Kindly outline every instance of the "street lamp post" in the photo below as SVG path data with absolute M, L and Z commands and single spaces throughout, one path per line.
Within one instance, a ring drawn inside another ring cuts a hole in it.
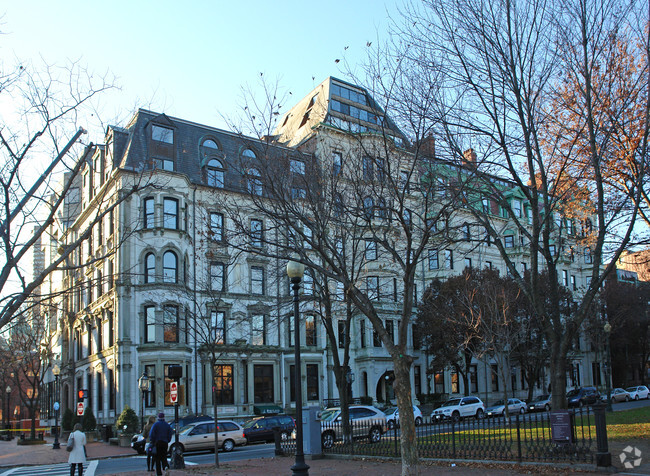
M 55 427 L 53 449 L 60 449 L 60 443 L 58 438 L 59 434 L 58 423 L 58 414 L 60 406 L 59 402 L 58 385 L 60 373 L 60 367 L 56 364 L 52 367 L 52 372 L 55 378 L 55 384 L 54 388 L 55 398 L 54 406 L 55 418 Z
M 611 387 L 610 379 L 611 373 L 611 363 L 610 340 L 611 330 L 612 328 L 610 323 L 606 322 L 603 328 L 605 333 L 606 361 L 606 370 L 605 374 L 606 381 L 607 403 L 607 412 L 612 412 Z
M 10 397 L 12 389 L 8 384 L 5 390 L 6 390 L 7 409 L 6 416 L 5 421 L 6 419 L 5 426 L 8 430 L 10 426 L 9 418 L 10 406 Z
M 151 382 L 147 373 L 145 369 L 142 375 L 139 379 L 138 384 L 140 390 L 142 394 L 141 403 L 141 428 L 144 428 L 144 408 L 145 394 L 150 390 Z M 146 435 L 144 435 L 146 439 Z
M 294 476 L 308 476 L 308 471 L 309 467 L 305 462 L 303 448 L 302 402 L 301 356 L 300 346 L 299 307 L 299 294 L 300 284 L 304 274 L 304 265 L 294 261 L 287 262 L 287 274 L 290 279 L 294 293 L 293 301 L 294 305 L 294 327 L 295 349 L 295 367 L 294 378 L 296 401 L 296 448 L 295 463 L 291 468 Z

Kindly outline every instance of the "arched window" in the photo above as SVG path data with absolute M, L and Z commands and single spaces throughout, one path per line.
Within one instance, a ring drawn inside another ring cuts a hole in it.
M 246 158 L 254 159 L 256 158 L 256 154 L 250 149 L 246 149 L 242 152 L 242 156 Z
M 216 150 L 219 150 L 219 147 L 215 141 L 211 139 L 208 139 L 203 142 L 202 146 L 205 148 Z
M 220 188 L 224 188 L 224 170 L 223 165 L 218 159 L 213 159 L 208 162 L 207 167 L 207 182 L 209 186 Z
M 178 276 L 178 259 L 176 254 L 172 251 L 166 251 L 163 256 L 163 281 L 167 283 L 176 283 Z
M 250 194 L 261 196 L 262 194 L 262 184 L 260 172 L 256 169 L 252 168 L 248 170 L 248 190 Z
M 155 257 L 154 253 L 149 253 L 145 256 L 144 269 L 144 283 L 155 283 Z

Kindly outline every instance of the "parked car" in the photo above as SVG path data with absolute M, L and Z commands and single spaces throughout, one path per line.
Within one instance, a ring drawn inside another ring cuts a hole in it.
M 178 427 L 179 429 L 191 423 L 201 421 L 214 421 L 214 417 L 207 415 L 192 414 L 194 415 L 187 415 L 178 419 Z M 131 447 L 140 454 L 145 454 L 145 450 L 146 438 L 148 435 L 137 434 L 132 437 L 131 443 Z M 176 426 L 174 420 L 168 421 L 168 423 L 172 426 L 172 430 L 175 431 Z
M 399 427 L 399 410 L 396 406 L 385 411 L 387 425 L 388 429 L 393 429 L 395 426 Z M 415 423 L 416 426 L 420 426 L 423 422 L 422 412 L 417 406 L 413 405 L 413 408 Z
M 540 395 L 531 400 L 528 404 L 528 412 L 537 411 L 550 411 L 551 407 L 551 395 L 546 394 L 544 395 Z
M 629 392 L 621 388 L 614 388 L 610 393 L 612 403 L 627 401 L 625 402 L 632 400 Z M 607 394 L 601 395 L 601 400 L 607 401 Z
M 182 452 L 198 450 L 209 450 L 214 449 L 214 445 L 215 425 L 214 421 L 199 421 L 188 424 L 179 430 L 178 443 Z M 218 445 L 223 451 L 228 452 L 232 451 L 237 445 L 245 445 L 247 442 L 245 437 L 243 428 L 236 422 L 228 420 L 219 420 L 217 424 Z M 174 437 L 169 444 L 169 452 L 171 453 L 173 446 L 177 444 Z
M 287 415 L 276 415 L 274 416 L 267 416 L 254 419 L 245 422 L 243 426 L 244 430 L 244 435 L 249 443 L 261 441 L 270 442 L 274 442 L 274 428 L 278 427 L 282 438 L 286 440 L 295 428 L 295 422 L 293 418 Z
M 349 407 L 349 417 L 352 424 L 354 438 L 362 438 L 367 437 L 370 443 L 375 443 L 380 441 L 381 437 L 387 430 L 387 426 L 386 415 L 380 410 L 372 406 L 358 405 L 354 405 Z M 343 427 L 340 407 L 333 407 L 325 410 L 320 414 L 321 424 L 321 435 L 323 448 L 331 448 L 334 442 L 343 438 Z
M 510 415 L 518 413 L 523 414 L 526 410 L 526 403 L 516 398 L 511 398 L 507 400 L 508 412 Z M 499 400 L 485 410 L 488 417 L 500 416 L 505 414 L 506 405 L 503 400 Z
M 581 407 L 585 405 L 590 405 L 596 403 L 596 401 L 600 399 L 600 395 L 596 388 L 592 387 L 580 387 L 582 388 L 577 388 L 570 391 L 566 395 L 569 407 Z
M 626 391 L 630 394 L 630 398 L 635 400 L 644 399 L 648 399 L 650 391 L 647 386 L 634 386 L 626 388 Z
M 485 414 L 485 405 L 478 397 L 468 396 L 466 397 L 450 399 L 437 409 L 432 412 L 431 417 L 431 421 L 439 421 L 445 419 L 451 419 L 458 422 L 461 418 L 473 416 L 479 419 L 484 418 Z

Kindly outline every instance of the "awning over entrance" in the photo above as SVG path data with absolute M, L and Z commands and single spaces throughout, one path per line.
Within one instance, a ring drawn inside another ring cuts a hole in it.
M 254 405 L 254 415 L 274 415 L 278 414 L 282 412 L 282 407 L 275 405 L 268 404 L 266 405 Z

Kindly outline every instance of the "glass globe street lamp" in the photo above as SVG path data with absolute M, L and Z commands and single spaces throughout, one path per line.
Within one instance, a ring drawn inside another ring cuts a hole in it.
M 299 294 L 300 284 L 303 278 L 305 268 L 303 264 L 290 260 L 287 264 L 287 274 L 290 279 L 294 293 L 293 299 L 294 309 L 295 368 L 294 376 L 294 380 L 296 400 L 296 448 L 295 463 L 291 468 L 294 476 L 308 476 L 308 472 L 309 466 L 305 463 L 303 445 L 302 403 L 301 355 L 300 351 L 299 302 Z
M 54 406 L 53 407 L 55 415 L 55 429 L 54 438 L 53 449 L 60 449 L 60 443 L 58 438 L 59 434 L 58 421 L 58 415 L 60 407 L 58 390 L 59 388 L 58 383 L 59 385 L 60 367 L 56 364 L 52 367 L 52 372 L 55 378 L 55 384 L 54 388 L 55 398 Z
M 145 369 L 141 377 L 139 378 L 138 383 L 139 388 L 142 394 L 141 403 L 141 428 L 144 428 L 144 404 L 146 392 L 150 390 L 151 385 L 151 381 Z M 146 435 L 142 435 L 146 437 Z

